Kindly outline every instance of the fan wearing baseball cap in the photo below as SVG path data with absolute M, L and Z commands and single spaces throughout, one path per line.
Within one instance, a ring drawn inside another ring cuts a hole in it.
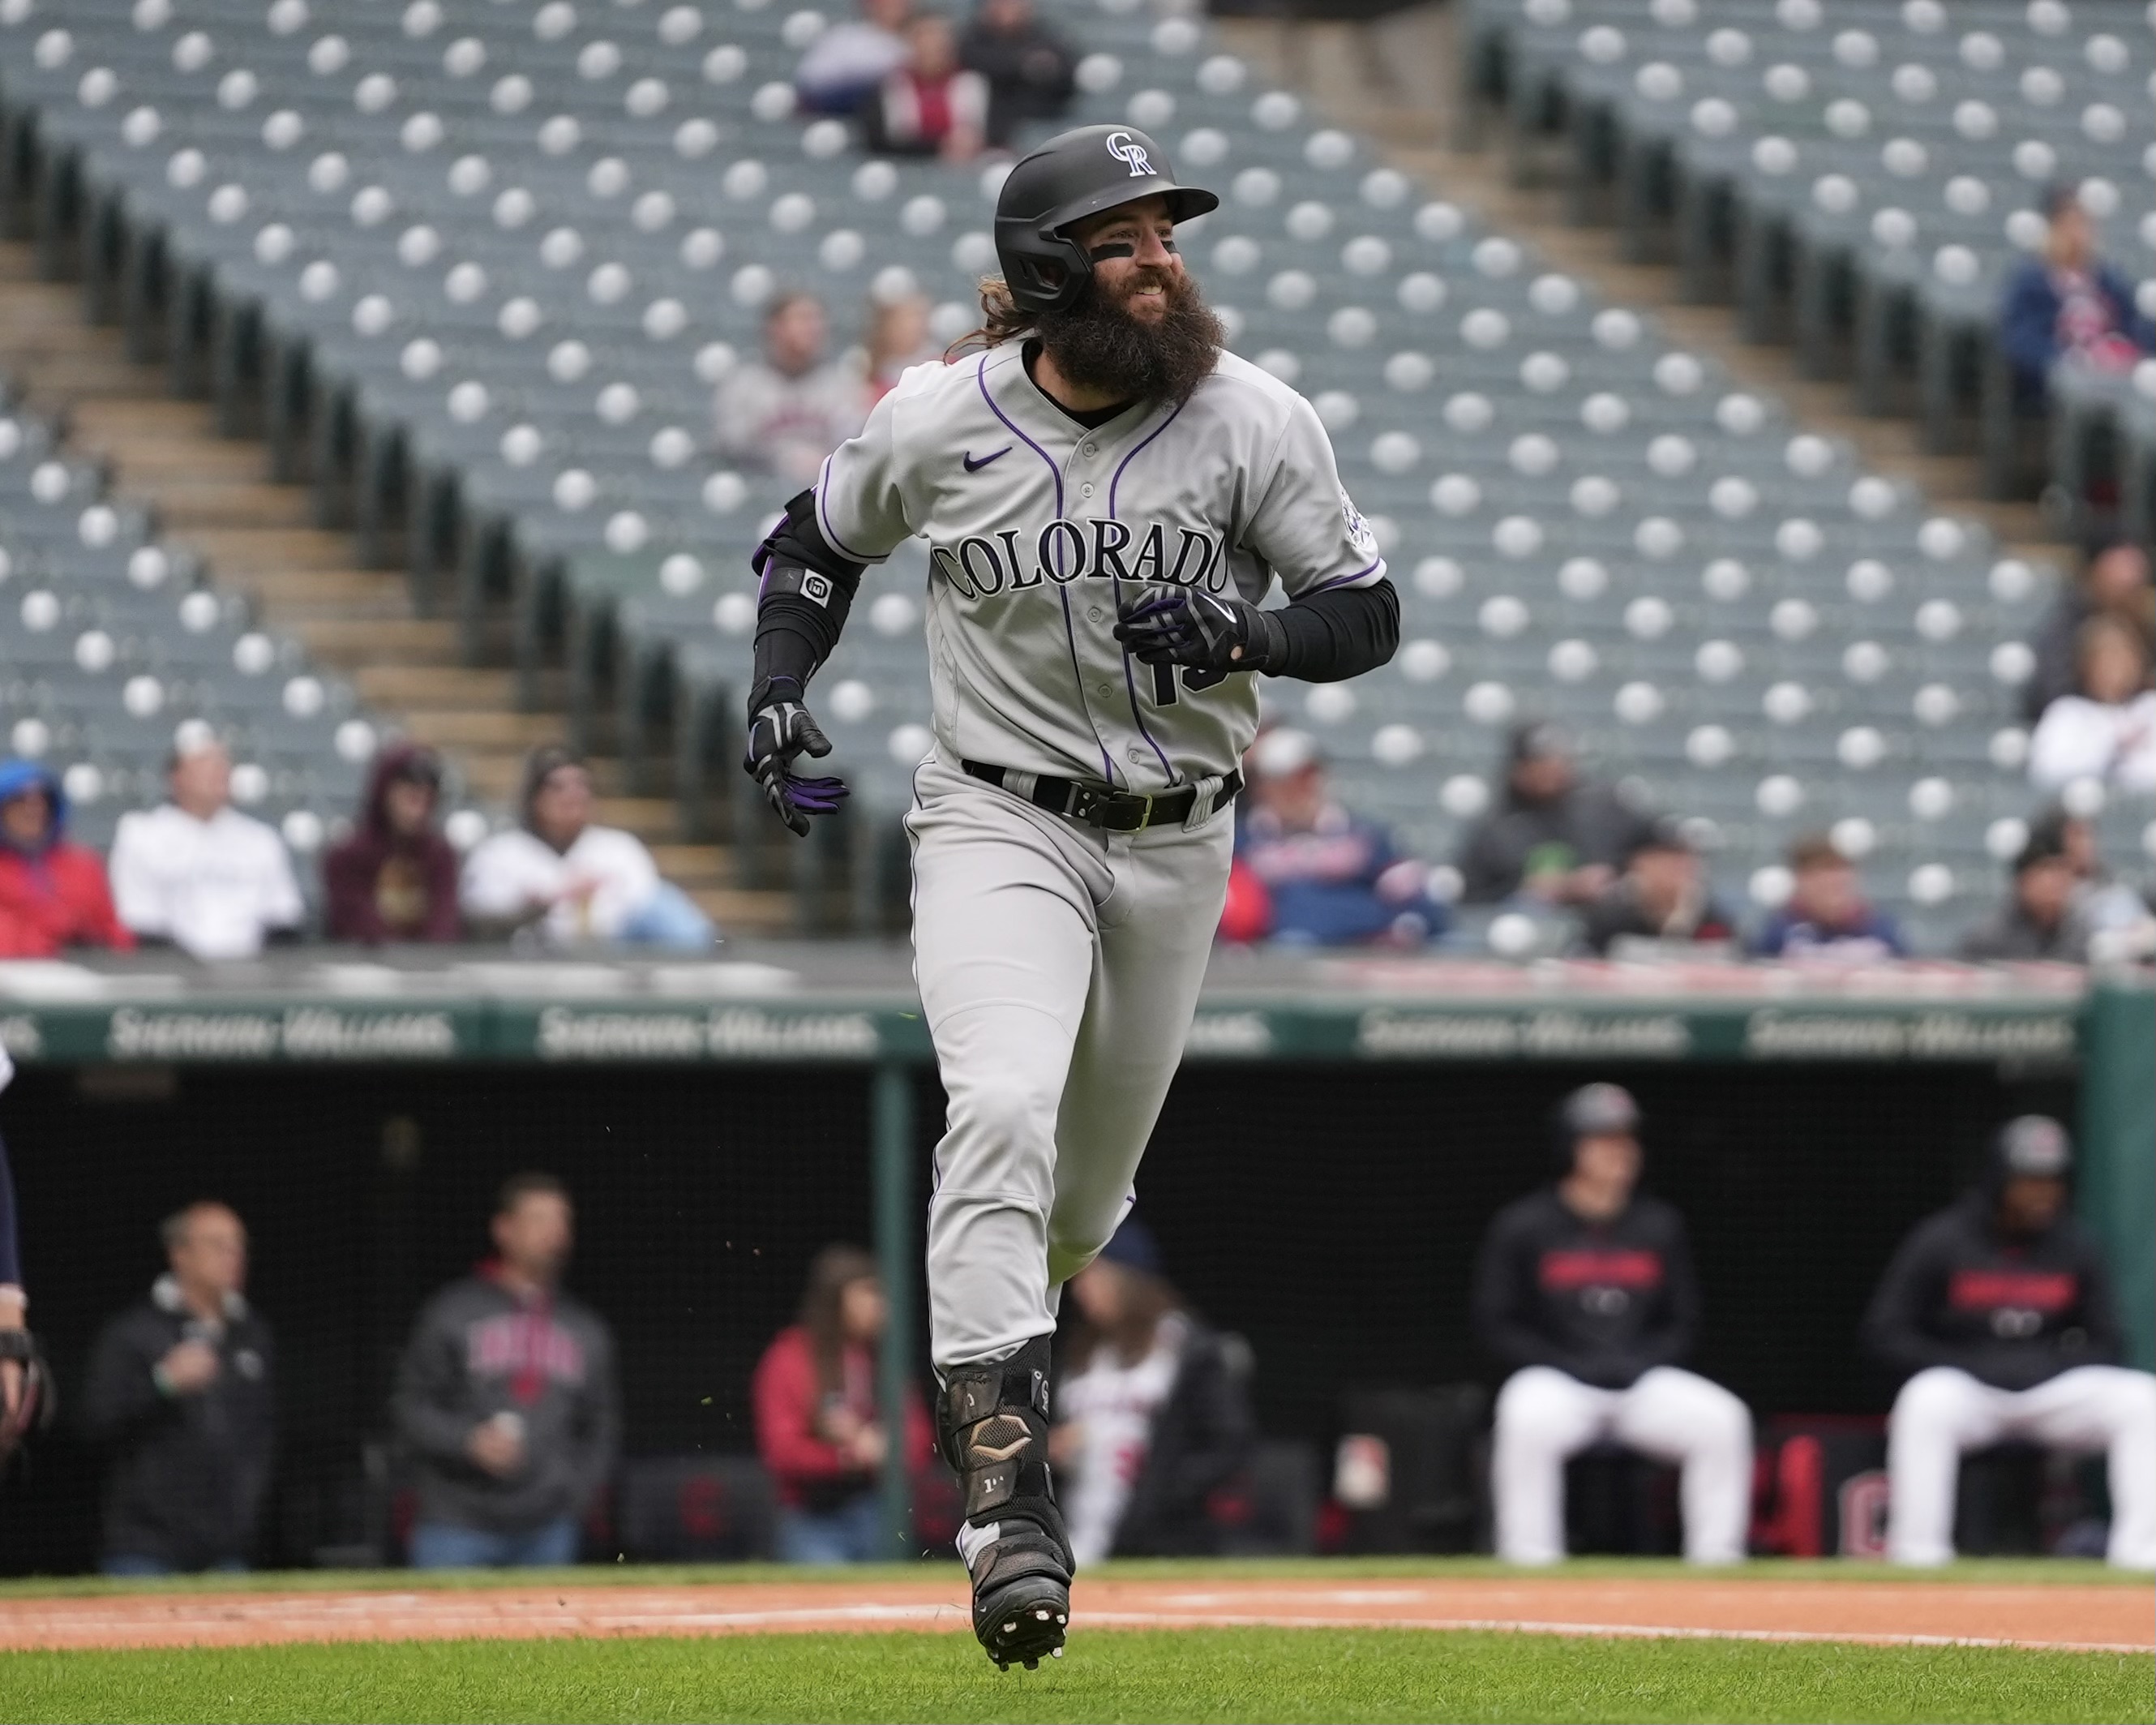
M 2067 1452 L 2107 1454 L 2112 1512 L 2107 1557 L 2118 1567 L 2156 1569 L 2156 1375 L 2118 1366 L 2120 1332 L 2111 1281 L 2092 1240 L 2066 1209 L 2073 1148 L 2065 1128 L 2050 1117 L 2029 1114 L 2006 1122 L 1994 1141 L 1984 1183 L 1949 1208 L 1917 1224 L 1890 1263 L 1863 1323 L 1863 1340 L 1873 1358 L 1903 1378 L 1888 1423 L 1889 1557 L 1897 1563 L 1927 1566 L 1949 1562 L 1960 1456 L 2011 1438 Z

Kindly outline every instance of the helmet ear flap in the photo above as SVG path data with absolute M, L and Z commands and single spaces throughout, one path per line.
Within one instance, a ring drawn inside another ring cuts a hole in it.
M 1065 309 L 1075 301 L 1091 270 L 1091 260 L 1068 235 L 1024 230 L 1013 232 L 998 223 L 998 254 L 1014 303 L 1022 311 L 1033 314 Z

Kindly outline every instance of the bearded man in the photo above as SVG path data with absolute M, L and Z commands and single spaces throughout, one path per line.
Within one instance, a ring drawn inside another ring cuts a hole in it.
M 906 824 L 913 850 L 916 973 L 949 1104 L 928 1219 L 927 1267 L 941 1445 L 965 1487 L 960 1547 L 973 1577 L 975 1630 L 993 1660 L 1031 1666 L 1063 1646 L 1073 1560 L 1048 1471 L 1049 1351 L 1061 1287 L 1101 1251 L 1133 1201 L 1132 1179 L 1188 1034 L 1227 885 L 1240 760 L 1259 722 L 1257 674 L 1332 681 L 1383 664 L 1397 644 L 1398 603 L 1371 532 L 1340 486 L 1332 447 L 1312 407 L 1275 377 L 1230 353 L 1175 248 L 1175 227 L 1217 207 L 1214 193 L 1177 184 L 1158 144 L 1130 127 L 1069 131 L 1016 164 L 999 193 L 995 234 L 1003 275 L 983 282 L 983 326 L 944 363 L 910 370 L 763 545 L 746 766 L 793 832 L 840 803 L 843 782 L 795 770 L 831 748 L 804 704 L 808 681 L 833 647 L 864 570 L 916 534 L 931 542 L 927 623 L 936 724 Z M 1276 578 L 1290 603 L 1258 608 Z

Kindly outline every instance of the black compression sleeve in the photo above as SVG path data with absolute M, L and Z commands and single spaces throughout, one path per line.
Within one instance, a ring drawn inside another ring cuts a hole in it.
M 759 547 L 751 562 L 762 580 L 753 653 L 754 687 L 759 691 L 774 681 L 790 680 L 801 691 L 836 645 L 865 566 L 842 557 L 829 546 L 816 522 L 813 491 L 803 491 L 788 502 L 786 518 Z
M 1312 594 L 1282 608 L 1264 612 L 1269 637 L 1263 667 L 1267 674 L 1317 682 L 1340 680 L 1359 675 L 1388 662 L 1397 648 L 1399 633 L 1399 595 L 1388 579 L 1368 587 L 1337 588 Z

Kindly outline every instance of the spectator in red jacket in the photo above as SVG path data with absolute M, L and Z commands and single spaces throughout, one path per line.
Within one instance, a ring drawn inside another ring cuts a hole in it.
M 326 855 L 323 864 L 328 938 L 367 943 L 455 941 L 461 932 L 458 857 L 436 826 L 441 773 L 434 753 L 415 743 L 400 742 L 383 749 L 373 764 L 357 829 Z
M 870 1561 L 889 1555 L 883 1544 L 878 1480 L 891 1440 L 876 1403 L 876 1347 L 886 1327 L 887 1307 L 875 1260 L 855 1247 L 827 1245 L 813 1260 L 798 1322 L 777 1335 L 755 1370 L 752 1392 L 759 1451 L 775 1482 L 781 1508 L 778 1550 L 784 1562 L 826 1564 Z M 908 1389 L 904 1443 L 910 1471 L 918 1471 L 932 1455 L 931 1428 L 919 1399 Z
M 70 946 L 132 949 L 135 937 L 117 918 L 104 864 L 95 851 L 64 839 L 68 806 L 61 781 L 50 770 L 36 762 L 18 760 L 0 762 L 0 958 L 49 958 Z

